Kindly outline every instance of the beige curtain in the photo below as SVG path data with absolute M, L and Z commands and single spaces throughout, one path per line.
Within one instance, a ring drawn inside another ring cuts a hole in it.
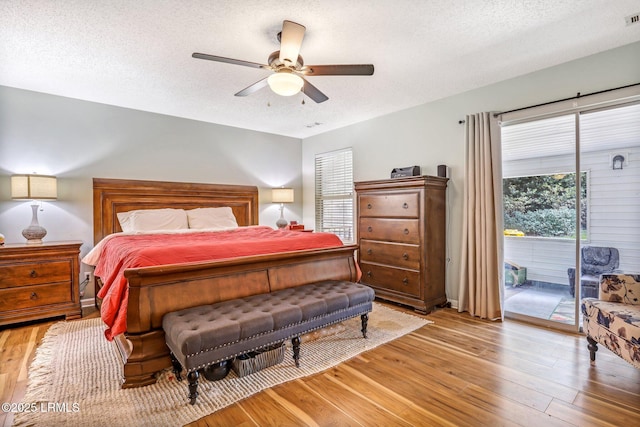
M 459 311 L 468 311 L 471 315 L 492 320 L 503 319 L 503 283 L 504 279 L 503 256 L 502 182 L 500 130 L 497 121 L 492 113 L 479 113 L 466 116 L 465 155 L 466 170 L 464 188 L 464 203 L 461 269 L 459 291 Z

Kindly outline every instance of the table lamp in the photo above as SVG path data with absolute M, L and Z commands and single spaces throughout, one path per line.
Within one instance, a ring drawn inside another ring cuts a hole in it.
M 284 203 L 294 203 L 294 190 L 291 188 L 272 188 L 272 203 L 280 203 L 280 217 L 277 221 L 276 224 L 279 229 L 282 229 L 286 227 L 288 223 L 285 219 L 283 215 Z
M 34 201 L 31 205 L 32 211 L 32 220 L 30 225 L 22 231 L 22 235 L 27 239 L 27 244 L 42 244 L 42 239 L 47 233 L 46 229 L 38 224 L 37 210 L 40 206 L 39 200 L 53 200 L 57 199 L 57 181 L 55 176 L 38 175 L 32 174 L 30 175 L 11 175 L 11 195 L 12 199 L 30 199 Z

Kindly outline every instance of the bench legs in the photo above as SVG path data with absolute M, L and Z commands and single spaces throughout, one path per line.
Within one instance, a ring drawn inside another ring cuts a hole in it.
M 295 362 L 295 366 L 299 368 L 300 350 L 300 345 L 301 341 L 299 337 L 295 337 L 291 339 L 292 344 L 293 356 Z M 361 330 L 362 334 L 365 339 L 367 338 L 368 314 L 369 313 L 365 313 L 361 315 Z
M 188 394 L 189 404 L 194 405 L 198 396 L 198 392 L 197 391 L 199 374 L 198 371 L 192 371 L 187 374 L 189 395 Z M 178 381 L 182 381 L 181 373 L 182 367 L 180 363 L 172 352 L 170 352 L 170 356 L 173 368 L 174 375 Z
M 291 339 L 293 351 L 293 356 L 295 363 L 296 367 L 299 367 L 300 349 L 300 344 L 301 342 L 299 337 L 295 337 Z
M 189 372 L 187 377 L 189 383 L 188 387 L 189 391 L 189 404 L 194 405 L 198 396 L 198 392 L 197 391 L 199 374 L 198 371 Z
M 597 349 L 598 351 L 597 343 L 594 339 L 587 335 L 586 337 L 589 344 L 588 343 L 588 348 L 590 352 L 590 356 L 591 364 L 593 365 L 595 364 L 596 354 Z
M 361 331 L 362 333 L 364 338 L 367 338 L 367 333 L 368 317 L 368 313 L 365 313 L 361 315 L 361 324 L 362 326 Z
M 172 352 L 170 352 L 170 356 L 172 364 L 173 370 L 173 372 L 175 376 L 178 381 L 182 381 L 181 373 L 182 367 L 180 363 Z

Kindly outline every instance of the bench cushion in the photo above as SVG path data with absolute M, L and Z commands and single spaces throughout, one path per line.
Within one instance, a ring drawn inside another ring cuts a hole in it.
M 228 301 L 185 309 L 165 315 L 163 321 L 167 344 L 176 357 L 188 371 L 227 359 L 313 330 L 334 323 L 371 311 L 374 291 L 366 285 L 343 281 L 326 281 Z

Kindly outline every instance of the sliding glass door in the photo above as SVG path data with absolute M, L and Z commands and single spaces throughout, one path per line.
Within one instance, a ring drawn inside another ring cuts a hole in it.
M 523 318 L 540 323 L 557 322 L 575 326 L 575 299 L 569 292 L 569 281 L 568 270 L 575 267 L 576 240 L 584 234 L 578 227 L 577 216 L 581 214 L 576 208 L 577 169 L 576 150 L 578 115 L 569 114 L 502 127 L 503 165 L 503 182 L 505 270 L 505 313 L 508 317 Z M 586 196 L 582 186 L 580 193 L 580 205 Z M 586 176 L 582 175 L 581 184 L 587 181 Z
M 582 297 L 598 297 L 599 274 L 613 270 L 640 271 L 640 104 L 635 104 L 583 111 L 509 125 L 502 128 L 503 159 L 503 192 L 505 231 L 505 316 L 577 331 L 581 323 L 579 304 Z

